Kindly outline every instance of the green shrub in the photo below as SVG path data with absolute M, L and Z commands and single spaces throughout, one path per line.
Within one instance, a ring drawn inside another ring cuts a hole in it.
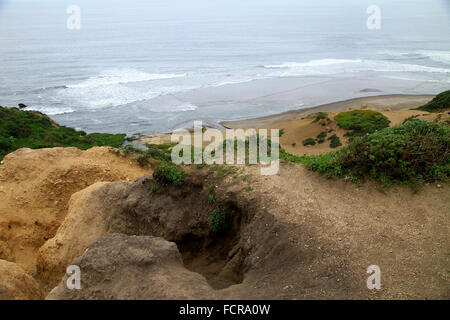
M 326 119 L 328 117 L 328 113 L 324 112 L 319 112 L 316 117 L 314 121 L 312 122 L 317 122 L 323 119 Z
M 320 144 L 326 141 L 325 140 L 325 139 L 328 133 L 327 131 L 324 131 L 320 133 L 317 137 L 317 143 Z
M 388 127 L 390 123 L 389 119 L 380 113 L 375 111 L 369 110 L 354 110 L 350 111 L 342 112 L 335 116 L 338 126 L 344 129 L 348 130 L 352 130 L 352 132 L 349 132 L 345 135 L 352 136 L 360 136 L 373 133 L 384 128 Z
M 402 124 L 404 124 L 409 121 L 416 119 L 419 115 L 414 115 L 410 116 L 403 120 Z
M 178 186 L 183 184 L 184 180 L 183 174 L 176 168 L 172 166 L 168 165 L 163 165 L 154 171 L 153 175 L 154 179 L 163 183 L 170 183 L 174 185 Z
M 221 212 L 217 209 L 214 209 L 210 214 L 208 221 L 211 231 L 215 233 L 222 231 L 227 228 L 226 215 Z
M 147 149 L 146 151 L 136 148 L 131 145 L 127 145 L 122 148 L 116 151 L 109 151 L 119 156 L 122 155 L 125 157 L 132 155 L 135 155 L 134 160 L 136 160 L 141 167 L 147 167 L 150 163 L 150 159 L 154 159 L 166 163 L 171 159 L 165 150 L 164 144 L 161 149 L 156 147 L 152 145 L 147 145 Z
M 166 149 L 164 144 L 160 147 L 155 146 L 151 145 L 147 145 L 148 149 L 145 151 L 145 155 L 150 158 L 152 158 L 158 160 L 168 161 L 171 160 L 170 149 Z
M 316 140 L 312 138 L 309 138 L 302 141 L 302 142 L 304 146 L 310 145 L 314 146 L 316 144 Z
M 384 129 L 368 136 L 355 138 L 350 144 L 338 151 L 325 155 L 305 157 L 301 158 L 301 162 L 305 163 L 311 170 L 322 172 L 330 176 L 347 177 L 353 180 L 360 180 L 366 177 L 380 182 L 384 185 L 395 183 L 406 183 L 415 188 L 425 182 L 440 180 L 447 180 L 450 174 L 450 127 L 432 122 L 420 120 L 412 120 L 399 126 Z
M 149 160 L 149 157 L 145 154 L 139 154 L 135 159 L 141 167 L 145 167 L 150 164 Z
M 342 144 L 339 137 L 335 134 L 333 135 L 327 139 L 330 140 L 330 147 L 332 148 L 336 148 L 342 145 Z
M 322 139 L 326 138 L 326 137 L 328 133 L 327 131 L 322 131 L 317 137 L 317 139 Z
M 443 111 L 447 109 L 450 109 L 450 90 L 438 94 L 432 101 L 431 101 L 425 105 L 418 108 L 417 109 L 417 110 L 421 110 L 429 112 L 438 112 Z
M 335 152 L 329 152 L 331 153 L 320 155 L 299 157 L 296 162 L 300 162 L 305 164 L 310 170 L 320 172 L 326 174 L 327 177 L 330 178 L 334 176 L 342 177 L 344 172 L 339 162 L 339 155 Z
M 97 133 L 93 133 L 86 135 L 86 133 L 82 132 L 78 132 L 74 130 L 73 133 L 78 134 L 81 136 L 86 136 L 90 138 L 92 138 L 96 145 L 100 146 L 104 146 L 119 147 L 123 144 L 126 135 L 124 134 L 117 134 Z

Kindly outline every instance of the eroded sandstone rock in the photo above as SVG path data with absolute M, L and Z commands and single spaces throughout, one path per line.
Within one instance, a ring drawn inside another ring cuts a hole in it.
M 42 298 L 42 294 L 36 281 L 19 266 L 15 263 L 3 260 L 0 260 L 0 300 L 19 300 L 40 299 Z
M 204 277 L 184 268 L 181 256 L 175 243 L 167 241 L 159 237 L 145 236 L 129 236 L 121 234 L 110 234 L 95 241 L 83 255 L 71 263 L 80 267 L 81 273 L 81 289 L 69 290 L 66 285 L 68 278 L 67 274 L 62 280 L 58 286 L 50 292 L 46 299 L 213 299 L 215 294 Z

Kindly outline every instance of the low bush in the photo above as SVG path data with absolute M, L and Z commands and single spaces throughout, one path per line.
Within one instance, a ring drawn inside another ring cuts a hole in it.
M 336 148 L 342 145 L 342 144 L 339 137 L 335 134 L 331 136 L 327 139 L 330 140 L 330 147 L 332 148 Z
M 183 173 L 179 171 L 176 167 L 168 165 L 163 165 L 154 171 L 153 176 L 155 179 L 163 184 L 168 184 L 168 183 L 172 184 L 176 186 L 182 185 L 184 181 Z
M 317 139 L 321 139 L 326 138 L 326 137 L 328 133 L 328 131 L 322 131 L 317 137 Z
M 319 112 L 316 117 L 314 121 L 312 122 L 317 122 L 323 119 L 327 119 L 328 115 L 328 113 L 324 112 Z
M 450 174 L 450 127 L 429 121 L 417 120 L 412 120 L 399 126 L 384 129 L 368 136 L 355 138 L 349 145 L 337 151 L 325 155 L 304 157 L 299 160 L 304 163 L 312 170 L 324 173 L 329 177 L 334 176 L 342 177 L 346 176 L 350 179 L 356 181 L 367 177 L 380 182 L 385 186 L 395 183 L 405 183 L 414 188 L 428 182 L 438 180 L 447 180 Z
M 347 136 L 360 136 L 373 133 L 384 128 L 388 127 L 390 123 L 389 119 L 380 113 L 375 111 L 369 110 L 353 110 L 351 111 L 341 112 L 335 116 L 338 126 L 344 129 L 353 131 L 346 133 Z
M 168 163 L 171 159 L 170 155 L 168 153 L 171 151 L 165 151 L 164 144 L 161 148 L 151 145 L 147 145 L 148 149 L 144 151 L 136 148 L 131 145 L 127 145 L 120 149 L 110 149 L 110 152 L 116 155 L 121 156 L 127 157 L 134 154 L 134 160 L 136 160 L 141 167 L 147 167 L 150 163 L 150 159 L 154 159 L 164 163 Z
M 304 140 L 303 139 L 302 144 L 305 146 L 310 145 L 314 146 L 316 144 L 316 140 L 312 138 L 309 138 Z
M 227 228 L 227 225 L 226 218 L 225 214 L 221 212 L 217 209 L 214 209 L 210 214 L 208 221 L 210 228 L 211 231 L 215 233 L 222 231 Z

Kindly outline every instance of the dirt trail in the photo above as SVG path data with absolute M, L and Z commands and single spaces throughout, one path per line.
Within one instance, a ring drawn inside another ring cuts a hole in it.
M 0 166 L 0 258 L 15 262 L 30 274 L 35 274 L 37 249 L 48 239 L 54 236 L 55 232 L 66 215 L 68 202 L 72 194 L 87 187 L 95 182 L 124 180 L 133 181 L 140 176 L 151 171 L 140 168 L 134 161 L 111 154 L 106 147 L 97 147 L 84 151 L 74 148 L 58 148 L 34 150 L 28 149 L 21 149 L 6 156 Z

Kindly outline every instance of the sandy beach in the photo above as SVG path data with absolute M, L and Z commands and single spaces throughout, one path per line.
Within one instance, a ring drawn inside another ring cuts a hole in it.
M 354 109 L 369 109 L 379 111 L 391 121 L 391 126 L 400 124 L 407 118 L 413 116 L 419 116 L 425 119 L 434 119 L 435 115 L 425 112 L 411 109 L 421 106 L 433 99 L 434 95 L 378 95 L 376 96 L 364 97 L 340 101 L 309 108 L 294 110 L 269 116 L 232 121 L 227 121 L 219 123 L 224 127 L 231 129 L 261 128 L 274 129 L 283 129 L 284 133 L 280 138 L 280 142 L 283 148 L 290 153 L 297 155 L 314 155 L 327 153 L 335 149 L 330 148 L 330 143 L 317 144 L 314 146 L 303 146 L 302 141 L 309 138 L 314 138 L 325 130 L 332 132 L 338 136 L 345 146 L 349 140 L 344 136 L 347 131 L 338 127 L 334 117 L 338 112 Z M 147 135 L 145 134 L 140 136 L 139 142 L 157 145 L 171 143 L 171 134 L 161 134 Z M 314 122 L 315 116 L 319 112 L 326 112 L 332 121 L 323 126 L 320 123 Z
M 334 119 L 335 115 L 342 111 L 360 109 L 368 109 L 377 111 L 381 113 L 391 121 L 390 126 L 400 125 L 407 117 L 416 116 L 423 119 L 431 120 L 435 119 L 436 114 L 430 114 L 426 112 L 412 109 L 423 105 L 433 99 L 434 95 L 380 95 L 376 96 L 358 98 L 341 101 L 310 108 L 291 111 L 271 116 L 235 121 L 223 122 L 222 125 L 228 128 L 254 128 L 283 129 L 284 133 L 280 138 L 281 146 L 288 152 L 299 156 L 324 154 L 337 149 L 331 148 L 329 142 L 320 144 L 304 146 L 302 142 L 309 138 L 315 138 L 325 130 L 338 136 L 343 146 L 347 144 L 349 140 L 345 135 L 347 131 L 339 127 Z M 328 117 L 331 121 L 325 125 L 314 121 L 318 112 L 326 112 Z
M 382 110 L 388 108 L 393 111 L 416 108 L 425 104 L 433 99 L 434 95 L 402 95 L 381 95 L 357 98 L 321 105 L 309 108 L 294 110 L 274 115 L 250 119 L 231 121 L 225 121 L 220 123 L 227 128 L 260 128 L 272 126 L 278 123 L 301 118 L 317 112 L 337 112 L 347 110 L 350 108 L 354 109 L 358 109 L 365 105 L 377 109 Z

